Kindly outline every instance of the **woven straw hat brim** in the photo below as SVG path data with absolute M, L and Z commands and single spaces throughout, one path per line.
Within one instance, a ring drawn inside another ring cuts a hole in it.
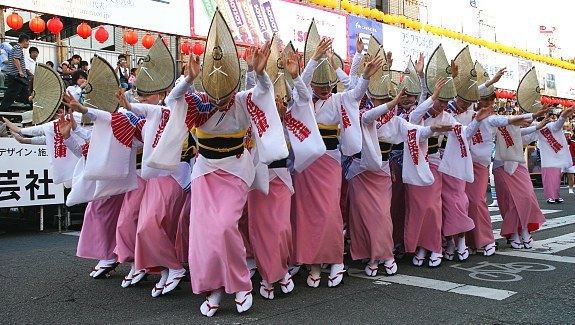
M 367 51 L 363 56 L 360 61 L 358 71 L 358 75 L 360 76 L 362 75 L 365 68 L 365 65 L 368 58 L 374 57 L 379 55 L 380 56 L 386 57 L 380 42 L 375 38 L 373 34 L 372 35 L 371 33 L 370 38 L 368 45 Z
M 479 92 L 477 78 L 477 73 L 474 66 L 474 63 L 470 55 L 469 46 L 466 46 L 458 53 L 455 59 L 455 62 L 458 67 L 458 74 L 454 81 L 458 97 L 468 102 L 475 102 L 479 100 Z
M 225 99 L 238 90 L 241 77 L 241 70 L 235 42 L 231 32 L 220 11 L 216 10 L 209 29 L 203 61 L 201 75 L 203 88 L 208 95 L 217 101 Z
M 138 92 L 146 94 L 153 94 L 165 91 L 172 87 L 176 78 L 175 61 L 169 50 L 160 35 L 156 40 L 146 56 L 137 74 L 134 84 Z
M 451 73 L 451 67 L 449 61 L 448 61 L 443 48 L 441 44 L 435 49 L 426 67 L 426 87 L 428 92 L 433 93 L 434 88 L 437 81 L 440 77 L 444 77 L 447 81 L 445 85 L 442 88 L 438 97 L 440 100 L 447 101 L 451 100 L 457 96 L 457 93 Z
M 32 119 L 34 124 L 42 124 L 48 122 L 53 118 L 61 104 L 65 88 L 63 81 L 55 69 L 41 63 L 37 63 L 34 78 L 34 82 L 32 94 L 33 113 L 33 117 Z
M 535 67 L 532 67 L 523 77 L 518 86 L 517 91 L 517 99 L 518 103 L 522 110 L 528 113 L 533 113 L 537 111 L 542 107 L 541 100 L 540 88 Z
M 85 87 L 86 94 L 84 104 L 85 106 L 99 109 L 110 112 L 115 112 L 119 109 L 119 104 L 115 96 L 115 92 L 117 92 L 120 84 L 118 77 L 113 68 L 105 59 L 97 55 L 95 55 L 92 61 L 92 65 L 88 76 L 86 88 Z
M 482 64 L 477 61 L 476 60 L 474 65 L 477 76 L 477 81 L 478 87 L 484 84 L 491 79 L 489 75 L 483 67 Z M 483 89 L 483 91 L 479 91 L 480 98 L 486 98 L 491 96 L 495 91 L 495 86 L 491 85 L 488 87 Z
M 417 73 L 414 64 L 410 56 L 406 70 L 400 73 L 400 79 L 395 81 L 399 84 L 398 88 L 400 89 L 404 87 L 406 88 L 406 94 L 413 96 L 418 96 L 422 93 L 421 84 Z M 391 80 L 394 81 L 394 79 Z
M 324 55 L 319 60 L 318 65 L 314 71 L 311 83 L 316 86 L 332 86 L 336 84 L 338 79 L 335 70 L 332 68 L 326 55 Z M 306 65 L 312 57 L 320 42 L 321 38 L 317 30 L 317 27 L 313 18 L 309 27 L 304 49 L 304 61 Z M 343 62 L 339 56 L 337 56 L 338 65 L 343 68 Z
M 280 52 L 279 44 L 277 35 L 272 36 L 271 48 L 271 52 L 266 67 L 266 71 L 270 78 L 274 87 L 274 94 L 287 101 L 289 101 L 290 94 L 287 86 L 286 75 L 288 74 L 285 70 L 285 63 L 283 58 Z

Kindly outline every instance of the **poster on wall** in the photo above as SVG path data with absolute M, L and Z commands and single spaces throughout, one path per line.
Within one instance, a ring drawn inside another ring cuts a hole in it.
M 20 144 L 13 139 L 9 138 L 0 138 L 0 207 L 18 207 L 39 205 L 60 204 L 64 204 L 64 192 L 62 184 L 55 185 L 49 167 L 50 164 L 46 146 Z
M 318 31 L 322 37 L 331 38 L 335 35 L 346 35 L 347 19 L 345 15 L 340 14 L 298 3 L 275 0 L 193 0 L 193 35 L 198 36 L 206 36 L 209 30 L 210 22 L 216 7 L 220 9 L 236 41 L 248 45 L 260 45 L 271 39 L 272 35 L 276 33 L 280 39 L 280 43 L 284 45 L 291 41 L 299 51 L 303 53 L 305 40 L 311 20 L 315 19 Z M 345 58 L 347 54 L 347 37 L 338 37 L 334 39 L 333 47 L 336 53 Z
M 387 25 L 383 25 L 383 40 L 382 44 L 385 50 L 393 52 L 393 62 L 392 69 L 402 71 L 407 67 L 410 57 L 414 61 L 418 58 L 420 53 L 424 54 L 426 62 L 432 54 L 436 47 L 440 44 L 440 40 L 438 37 L 424 33 L 419 33 L 414 31 L 402 29 L 394 26 Z
M 2 0 L 2 6 L 16 8 L 35 12 L 44 13 L 121 26 L 163 33 L 186 36 L 191 36 L 190 0 L 118 0 L 114 1 L 106 0 L 74 1 L 48 0 Z
M 359 37 L 363 40 L 364 46 L 364 54 L 367 50 L 370 38 L 370 35 L 372 35 L 381 43 L 383 40 L 383 24 L 376 21 L 358 17 L 351 15 L 348 18 L 348 40 L 349 50 L 348 57 L 351 58 L 354 56 L 357 50 L 356 47 L 356 35 L 359 34 Z M 385 47 L 383 48 L 387 51 Z

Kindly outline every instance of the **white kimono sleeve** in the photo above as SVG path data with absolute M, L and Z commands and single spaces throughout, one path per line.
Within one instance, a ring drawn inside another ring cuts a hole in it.
M 259 161 L 264 164 L 269 164 L 274 161 L 286 158 L 288 154 L 287 146 L 283 132 L 283 127 L 276 107 L 272 83 L 265 71 L 262 75 L 256 75 L 258 81 L 256 87 L 249 91 L 238 93 L 236 97 L 236 104 L 250 116 L 251 124 L 258 152 Z
M 294 80 L 294 86 L 293 99 L 289 106 L 284 118 L 284 122 L 294 156 L 294 168 L 297 172 L 301 172 L 326 152 L 326 148 L 319 131 L 313 110 L 313 105 L 311 99 L 311 93 L 300 77 Z
M 521 132 L 520 127 L 511 125 L 504 127 L 499 127 L 497 130 L 496 143 L 495 160 L 506 162 L 523 162 L 524 160 L 523 147 L 521 137 Z
M 340 111 L 340 126 L 341 130 L 340 137 L 340 149 L 342 154 L 346 156 L 352 156 L 361 151 L 362 141 L 361 128 L 359 116 L 359 104 L 365 93 L 369 84 L 369 81 L 361 77 L 356 87 L 352 90 L 341 93 L 335 94 L 331 97 L 334 102 L 335 107 Z
M 183 148 L 185 140 L 188 135 L 189 129 L 186 123 L 186 117 L 189 109 L 197 109 L 193 107 L 189 108 L 185 98 L 186 92 L 194 85 L 188 84 L 185 80 L 175 87 L 166 99 L 166 104 L 170 109 L 170 116 L 165 128 L 163 134 L 149 160 L 147 165 L 152 168 L 174 171 L 178 168 L 181 158 L 181 152 Z

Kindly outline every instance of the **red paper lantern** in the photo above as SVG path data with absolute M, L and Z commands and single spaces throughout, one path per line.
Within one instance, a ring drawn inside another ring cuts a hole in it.
M 123 37 L 125 42 L 130 45 L 135 45 L 138 41 L 138 37 L 137 33 L 131 30 L 126 32 L 125 32 Z
M 239 50 L 237 50 L 238 59 L 241 59 L 243 57 L 243 53 Z
M 47 27 L 49 31 L 53 34 L 58 34 L 62 31 L 63 27 L 63 23 L 61 21 L 58 17 L 54 17 L 50 19 L 49 19 L 47 23 Z
M 96 31 L 94 35 L 96 40 L 100 43 L 104 43 L 108 39 L 109 35 L 108 31 L 102 26 L 96 30 Z
M 547 102 L 547 98 L 544 96 L 542 96 L 540 100 L 540 101 L 542 104 L 546 104 Z
M 22 28 L 23 24 L 23 19 L 18 13 L 14 12 L 12 14 L 8 16 L 6 21 L 8 26 L 12 29 L 15 30 Z
M 181 45 L 181 52 L 186 55 L 189 55 L 190 53 L 191 43 L 187 41 L 184 41 Z
M 77 26 L 77 34 L 84 39 L 86 39 L 91 36 L 92 30 L 92 28 L 87 24 L 84 22 Z
M 350 73 L 350 65 L 346 64 L 344 66 L 344 72 L 349 75 Z
M 36 33 L 40 33 L 44 31 L 46 27 L 46 23 L 38 16 L 37 16 L 30 20 L 29 25 L 30 30 Z
M 154 38 L 152 35 L 148 34 L 147 34 L 143 36 L 142 40 L 142 44 L 146 49 L 150 49 L 153 46 L 154 42 Z
M 202 43 L 198 42 L 196 42 L 193 47 L 192 51 L 194 54 L 199 56 L 204 53 L 205 49 L 204 45 Z
M 243 52 L 243 56 L 242 57 L 244 61 L 247 61 L 247 59 L 250 54 L 250 50 L 249 48 L 245 48 L 247 49 Z

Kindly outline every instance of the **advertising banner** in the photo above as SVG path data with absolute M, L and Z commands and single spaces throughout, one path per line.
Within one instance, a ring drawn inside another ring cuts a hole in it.
M 370 35 L 372 35 L 381 43 L 383 40 L 383 24 L 380 23 L 374 20 L 370 20 L 351 15 L 348 18 L 348 33 L 349 55 L 350 59 L 356 52 L 356 36 L 358 33 L 365 45 L 364 48 L 364 53 L 366 52 L 369 43 Z M 385 47 L 383 48 L 387 51 Z
M 31 145 L 23 145 L 10 138 L 0 138 L 0 207 L 15 207 L 56 204 L 64 204 L 64 189 L 62 184 L 56 185 L 51 176 L 47 151 L 45 146 Z
M 285 1 L 273 0 L 193 0 L 193 34 L 197 36 L 206 36 L 209 30 L 210 22 L 216 7 L 220 9 L 236 41 L 244 44 L 255 45 L 260 45 L 271 38 L 275 32 L 284 45 L 291 41 L 296 49 L 303 53 L 305 40 L 311 20 L 315 19 L 320 36 L 334 39 L 333 49 L 345 59 L 347 52 L 347 23 L 347 19 L 345 15 L 332 12 L 308 6 L 304 4 Z
M 1 5 L 8 7 L 80 19 L 108 24 L 152 31 L 156 32 L 186 36 L 191 36 L 190 0 L 100 0 L 80 1 L 42 0 L 3 0 Z

